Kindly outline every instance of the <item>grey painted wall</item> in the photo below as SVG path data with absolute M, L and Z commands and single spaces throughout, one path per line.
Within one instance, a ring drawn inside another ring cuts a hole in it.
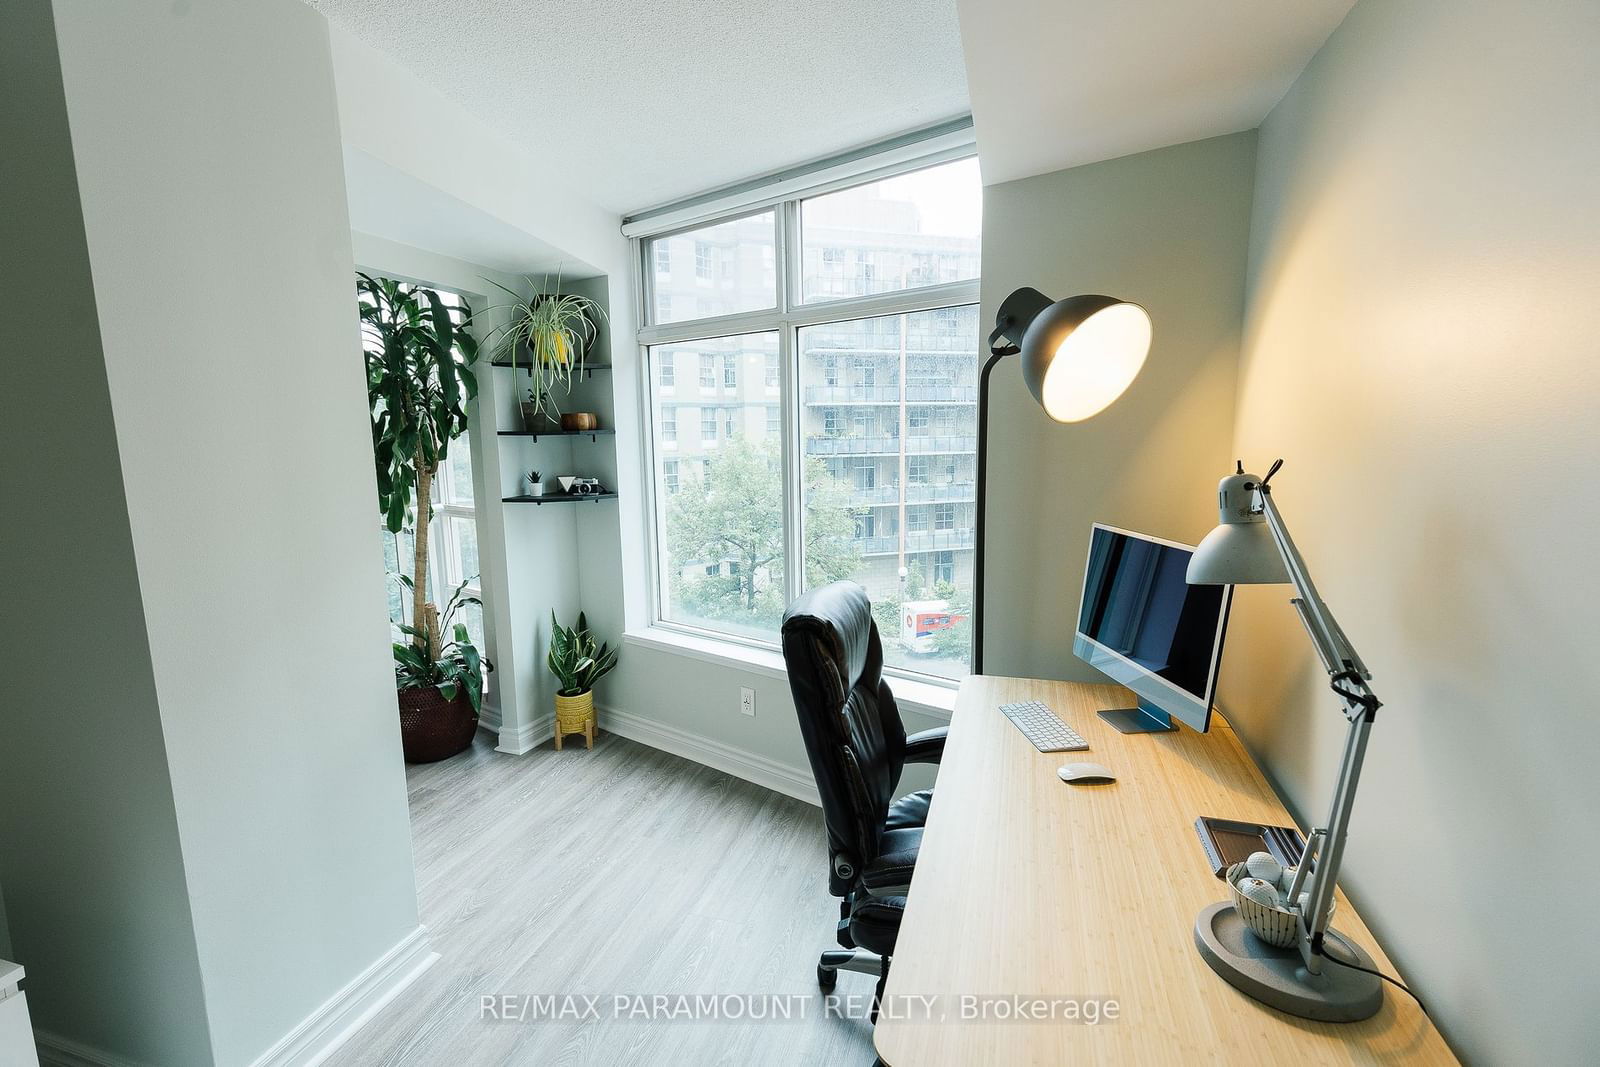
M 1514 5 L 1483 0 L 1363 0 L 1262 127 L 1236 449 L 1254 466 L 1286 456 L 1275 494 L 1321 588 L 1370 666 L 1383 699 L 1356 805 L 1344 884 L 1462 1057 L 1474 1063 L 1593 1063 L 1600 1036 L 1600 977 L 1586 951 L 1600 938 L 1600 918 L 1585 904 L 1600 876 L 1593 840 L 1600 664 L 1592 650 L 1600 591 L 1594 532 L 1600 525 L 1600 360 L 1600 219 L 1594 176 L 1600 172 L 1600 10 L 1589 0 Z M 1343 727 L 1281 589 L 1255 588 L 1237 604 L 1224 695 L 1239 728 L 1301 814 L 1323 820 Z
M 1015 357 L 993 371 L 989 443 L 985 671 L 989 674 L 1104 681 L 1071 653 L 1071 646 L 1091 523 L 1099 521 L 1193 543 L 1216 522 L 1209 486 L 1225 471 L 1229 460 L 1256 136 L 1248 131 L 993 186 L 985 190 L 981 321 L 991 323 L 1004 296 L 1025 284 L 1056 298 L 1083 293 L 1104 293 L 1143 303 L 1154 321 L 1153 349 L 1140 376 L 1116 403 L 1091 420 L 1066 426 L 1051 421 L 1027 392 Z
M 7 647 L 38 648 L 57 665 L 9 692 L 3 751 L 17 763 L 3 834 L 9 916 L 40 1024 L 117 1055 L 170 1065 L 250 1062 L 416 928 L 415 888 L 372 504 L 370 452 L 351 283 L 352 259 L 326 22 L 294 0 L 254 4 L 58 1 L 53 6 L 61 65 L 52 100 L 36 57 L 21 69 L 27 100 L 5 112 L 48 165 L 24 164 L 49 178 L 30 189 L 41 210 L 9 215 L 35 256 L 9 257 L 38 307 L 61 309 L 33 316 L 38 332 L 5 367 L 32 402 L 5 423 L 28 517 L 8 529 L 22 573 L 40 575 Z M 14 17 L 27 22 L 24 56 L 48 55 L 49 5 L 29 0 Z
M 211 1063 L 203 991 L 116 435 L 50 1 L 20 0 L 0 7 L 0 169 L 9 207 L 0 214 L 0 282 L 17 306 L 35 309 L 12 317 L 0 370 L 0 394 L 10 399 L 0 426 L 6 456 L 4 495 L 29 506 L 9 508 L 0 529 L 0 555 L 8 564 L 7 604 L 0 616 L 0 642 L 36 665 L 10 673 L 0 710 L 0 849 L 12 954 L 26 969 L 34 1025 L 147 1063 Z

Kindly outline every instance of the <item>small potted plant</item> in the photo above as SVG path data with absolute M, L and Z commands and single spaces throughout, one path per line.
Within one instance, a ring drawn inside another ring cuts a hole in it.
M 545 486 L 543 481 L 541 472 L 537 470 L 532 470 L 525 476 L 529 487 L 528 491 L 528 495 L 534 497 L 542 497 L 545 493 Z
M 584 613 L 580 612 L 575 629 L 562 628 L 552 611 L 548 667 L 559 682 L 555 702 L 555 749 L 560 751 L 565 734 L 583 733 L 588 748 L 592 748 L 595 726 L 592 688 L 597 680 L 615 668 L 618 654 L 603 643 L 597 644 L 589 631 Z

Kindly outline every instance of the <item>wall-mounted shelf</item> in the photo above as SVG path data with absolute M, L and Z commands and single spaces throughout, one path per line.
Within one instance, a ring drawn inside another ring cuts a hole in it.
M 617 432 L 613 429 L 596 429 L 594 430 L 557 430 L 547 431 L 503 430 L 497 431 L 497 436 L 508 437 L 528 437 L 536 440 L 542 436 L 586 436 L 596 441 L 599 436 L 612 436 Z
M 591 378 L 595 371 L 606 372 L 613 370 L 613 365 L 608 364 L 584 364 L 583 373 L 585 378 Z M 531 372 L 531 365 L 526 361 L 519 361 L 514 368 L 527 373 Z M 493 361 L 489 364 L 494 367 L 513 369 L 513 365 L 507 361 Z
M 529 503 L 540 505 L 546 503 L 569 502 L 579 502 L 593 500 L 612 499 L 617 497 L 617 493 L 611 492 L 592 494 L 553 494 L 537 497 L 526 495 L 511 496 L 502 498 L 502 503 Z

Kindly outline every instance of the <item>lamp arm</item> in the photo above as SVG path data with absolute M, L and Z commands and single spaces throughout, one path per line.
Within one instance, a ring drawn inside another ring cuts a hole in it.
M 971 674 L 983 674 L 983 628 L 985 585 L 984 579 L 987 475 L 987 439 L 990 377 L 995 365 L 1008 356 L 1017 354 L 1019 350 L 1015 345 L 1000 346 L 996 344 L 1009 321 L 1003 320 L 990 337 L 991 353 L 980 374 L 977 433 L 975 496 L 974 588 L 972 616 Z
M 1349 728 L 1327 821 L 1318 841 L 1315 830 L 1301 861 L 1302 874 L 1297 874 L 1297 884 L 1316 851 L 1315 878 L 1307 907 L 1300 912 L 1300 952 L 1310 973 L 1322 972 L 1323 941 L 1328 925 L 1355 795 L 1370 731 L 1379 702 L 1368 684 L 1370 674 L 1315 587 L 1304 560 L 1293 541 L 1267 484 L 1255 486 L 1260 508 L 1276 542 L 1297 595 L 1293 601 L 1310 638 L 1331 679 L 1331 687 L 1341 698 Z

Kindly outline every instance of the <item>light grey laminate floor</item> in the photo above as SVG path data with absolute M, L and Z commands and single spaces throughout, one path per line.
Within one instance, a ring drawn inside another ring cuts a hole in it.
M 331 1067 L 362 1065 L 847 1065 L 864 1067 L 874 1061 L 868 1022 L 825 1010 L 813 978 L 818 953 L 829 946 L 838 903 L 826 893 L 825 847 L 820 811 L 804 803 L 606 733 L 589 752 L 578 746 L 554 753 L 549 743 L 521 758 L 496 753 L 481 732 L 472 750 L 445 762 L 407 769 L 421 918 L 442 958 L 327 1061 Z M 613 1016 L 617 996 L 666 994 L 667 1001 L 625 1000 L 627 1010 L 712 1011 L 727 1015 L 788 1011 L 790 1019 L 620 1019 Z M 566 995 L 597 997 L 598 1019 L 548 1018 Z M 871 996 L 873 978 L 842 972 L 836 993 Z M 495 1003 L 512 1020 L 485 1018 L 484 997 L 511 997 Z M 732 994 L 697 1002 L 676 994 Z M 765 994 L 797 994 L 791 1001 L 759 1000 Z

